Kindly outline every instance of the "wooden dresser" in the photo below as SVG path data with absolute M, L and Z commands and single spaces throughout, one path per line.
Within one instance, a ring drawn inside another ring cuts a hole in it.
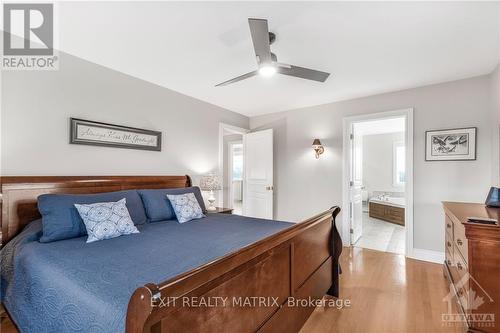
M 448 202 L 444 202 L 445 218 L 445 240 L 446 256 L 444 268 L 445 274 L 450 281 L 450 292 L 449 299 L 452 313 L 458 313 L 467 320 L 464 330 L 472 332 L 500 332 L 500 227 L 493 225 L 472 224 L 467 222 L 468 217 L 486 217 L 500 219 L 500 209 L 488 208 L 482 204 Z M 458 317 L 448 316 L 448 320 L 454 320 Z

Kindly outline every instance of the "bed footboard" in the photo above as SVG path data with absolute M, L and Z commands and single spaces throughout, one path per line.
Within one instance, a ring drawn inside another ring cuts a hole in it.
M 132 296 L 129 302 L 125 328 L 128 333 L 149 332 L 220 332 L 222 328 L 228 332 L 298 332 L 314 309 L 313 301 L 320 299 L 327 293 L 338 296 L 338 260 L 342 247 L 340 237 L 335 225 L 335 216 L 341 211 L 337 206 L 325 212 L 222 258 L 158 285 L 149 284 L 137 289 Z

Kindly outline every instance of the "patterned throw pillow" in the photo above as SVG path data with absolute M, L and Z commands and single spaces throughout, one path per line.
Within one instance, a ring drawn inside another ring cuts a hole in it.
M 135 227 L 128 210 L 126 206 L 126 200 L 125 198 L 115 202 L 110 202 L 90 204 L 74 204 L 85 224 L 88 235 L 87 243 L 116 237 L 134 233 L 139 233 L 138 229 Z
M 173 208 L 178 221 L 182 223 L 195 219 L 197 219 L 205 217 L 199 204 L 194 194 L 195 193 L 184 193 L 186 194 L 174 195 L 166 194 Z

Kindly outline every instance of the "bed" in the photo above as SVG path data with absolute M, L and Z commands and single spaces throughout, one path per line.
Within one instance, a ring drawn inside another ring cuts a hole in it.
M 87 244 L 84 236 L 45 244 L 38 242 L 41 230 L 40 216 L 36 206 L 36 197 L 46 193 L 98 193 L 129 189 L 178 188 L 192 186 L 189 176 L 105 176 L 101 177 L 2 177 L 2 298 L 6 309 L 22 332 L 123 332 L 218 332 L 222 330 L 234 332 L 297 332 L 313 310 L 312 306 L 291 306 L 287 299 L 320 299 L 327 293 L 338 297 L 338 259 L 341 249 L 341 243 L 334 221 L 339 209 L 333 208 L 297 224 L 222 214 L 207 214 L 206 218 L 180 224 L 175 221 L 165 221 L 138 226 L 140 233 Z

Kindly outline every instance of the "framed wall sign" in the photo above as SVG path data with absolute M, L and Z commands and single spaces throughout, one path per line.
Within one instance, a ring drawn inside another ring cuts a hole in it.
M 426 132 L 426 161 L 448 161 L 471 160 L 476 160 L 476 149 L 477 127 L 472 127 L 470 128 L 449 129 L 443 130 L 434 130 Z
M 157 131 L 148 130 L 98 122 L 74 118 L 70 118 L 70 144 L 80 144 L 98 146 L 104 146 L 122 148 L 161 151 L 161 147 L 162 133 Z

